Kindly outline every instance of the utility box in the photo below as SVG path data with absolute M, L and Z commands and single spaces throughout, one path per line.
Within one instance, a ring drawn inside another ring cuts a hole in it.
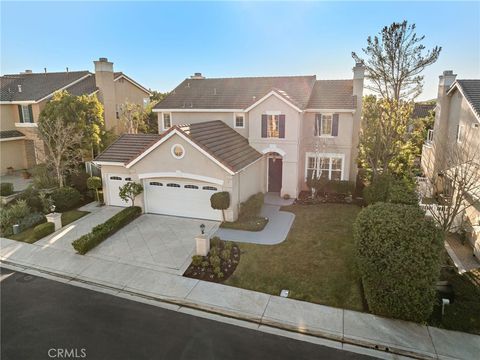
M 196 237 L 195 236 L 196 246 L 196 255 L 207 256 L 208 253 L 210 249 L 210 239 L 204 235 L 200 235 Z
M 62 214 L 60 213 L 51 213 L 46 215 L 47 222 L 55 223 L 54 224 L 55 228 L 55 231 L 59 230 L 62 226 L 61 217 Z

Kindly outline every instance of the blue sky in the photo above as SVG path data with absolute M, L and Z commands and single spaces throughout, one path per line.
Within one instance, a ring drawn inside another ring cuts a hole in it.
M 170 90 L 194 72 L 202 72 L 208 77 L 254 76 L 314 74 L 320 79 L 350 78 L 353 61 L 350 54 L 352 50 L 359 52 L 366 43 L 366 38 L 379 32 L 382 26 L 405 19 L 417 24 L 417 33 L 427 35 L 424 44 L 429 48 L 437 44 L 444 47 L 439 61 L 425 71 L 425 89 L 420 99 L 435 98 L 438 76 L 443 70 L 452 69 L 462 78 L 480 78 L 480 2 L 281 2 L 193 2 L 82 2 L 7 2 L 1 1 L 1 74 L 14 73 L 28 69 L 38 72 L 47 67 L 48 71 L 63 71 L 67 66 L 72 70 L 93 70 L 93 60 L 99 57 L 107 57 L 114 62 L 115 70 L 123 71 L 147 87 L 162 91 Z

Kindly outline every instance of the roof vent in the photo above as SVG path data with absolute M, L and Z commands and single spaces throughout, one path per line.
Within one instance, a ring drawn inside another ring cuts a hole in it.
M 187 83 L 187 88 L 190 88 L 190 83 Z
M 22 91 L 22 85 L 19 84 L 18 87 L 18 92 L 21 93 Z
M 201 74 L 203 73 L 197 72 L 189 78 L 194 79 L 205 79 L 205 77 Z

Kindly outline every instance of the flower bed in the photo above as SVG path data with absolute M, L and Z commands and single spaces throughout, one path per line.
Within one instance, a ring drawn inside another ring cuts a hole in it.
M 322 193 L 324 194 L 317 193 L 316 197 L 313 199 L 310 191 L 301 191 L 299 195 L 293 204 L 300 205 L 315 205 L 323 203 L 350 203 L 354 202 L 351 196 L 341 193 Z
M 185 272 L 183 276 L 191 278 L 214 282 L 222 282 L 229 278 L 234 272 L 240 260 L 240 250 L 237 244 L 220 240 L 217 236 L 211 239 L 211 246 L 210 251 L 206 257 L 196 255 L 192 257 L 192 263 Z

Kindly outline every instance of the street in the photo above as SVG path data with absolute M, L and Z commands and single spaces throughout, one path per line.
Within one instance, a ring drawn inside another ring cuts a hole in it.
M 187 359 L 371 359 L 366 356 L 313 344 L 180 313 L 149 305 L 17 272 L 2 269 L 1 294 L 1 356 L 3 360 L 76 358 L 85 359 L 164 359 L 168 360 Z

